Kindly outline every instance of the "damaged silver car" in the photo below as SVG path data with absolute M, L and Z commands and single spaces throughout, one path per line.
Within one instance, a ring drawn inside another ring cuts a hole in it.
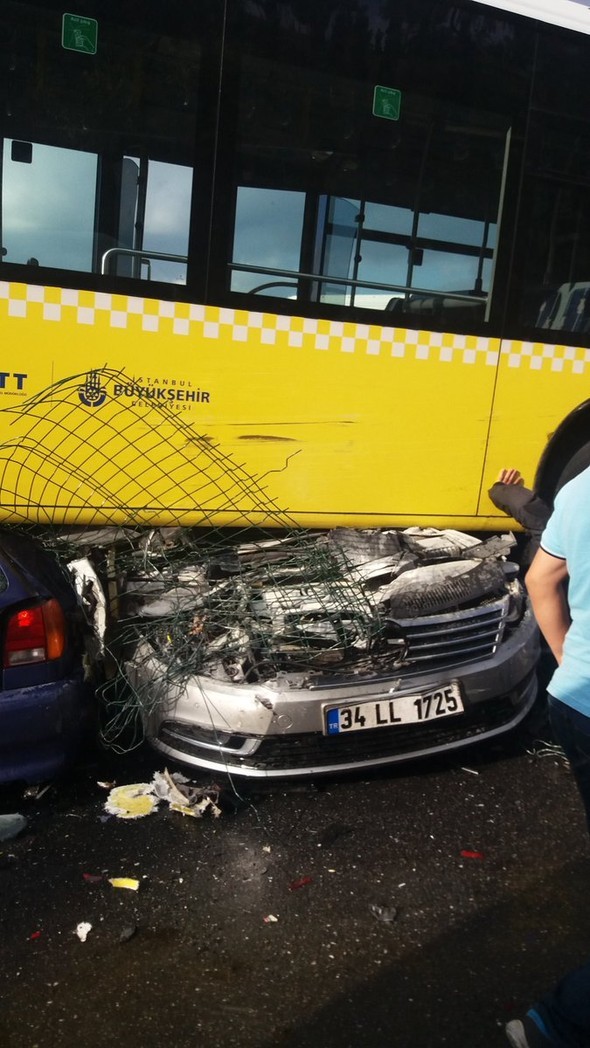
M 192 766 L 251 777 L 306 776 L 377 767 L 461 747 L 510 731 L 521 722 L 536 701 L 538 634 L 516 565 L 510 558 L 513 536 L 498 536 L 482 540 L 459 532 L 412 528 L 405 530 L 336 529 L 326 533 L 298 533 L 275 539 L 244 541 L 244 536 L 209 545 L 206 539 L 158 533 L 138 555 L 124 581 L 124 619 L 128 624 L 126 671 L 150 743 L 168 757 Z

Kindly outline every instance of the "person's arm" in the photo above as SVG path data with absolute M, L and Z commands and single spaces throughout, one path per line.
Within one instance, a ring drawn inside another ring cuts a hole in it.
M 541 548 L 537 552 L 526 576 L 525 581 L 537 622 L 558 664 L 562 661 L 564 639 L 571 622 L 565 587 L 568 576 L 566 559 L 551 555 Z
M 525 486 L 522 476 L 518 470 L 511 468 L 501 470 L 496 482 L 489 490 L 488 495 L 495 506 L 515 520 L 536 537 L 540 536 L 550 516 L 550 510 L 546 503 L 532 490 Z

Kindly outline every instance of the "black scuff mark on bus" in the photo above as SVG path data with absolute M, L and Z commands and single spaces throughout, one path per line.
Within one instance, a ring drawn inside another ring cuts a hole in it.
M 298 442 L 295 438 L 275 435 L 255 434 L 243 434 L 237 438 L 242 441 L 261 442 L 271 442 L 294 443 Z
M 352 426 L 358 424 L 358 418 L 342 418 L 332 419 L 328 418 L 319 420 L 315 419 L 283 419 L 280 424 L 286 426 L 308 427 L 320 424 L 324 426 Z M 228 427 L 236 428 L 250 424 L 242 421 L 228 422 Z M 256 424 L 260 426 L 268 425 L 268 427 L 277 423 L 259 423 Z

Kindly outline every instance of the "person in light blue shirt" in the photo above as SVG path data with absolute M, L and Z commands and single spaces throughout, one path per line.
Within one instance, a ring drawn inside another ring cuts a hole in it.
M 549 713 L 554 733 L 569 759 L 585 808 L 590 831 L 590 467 L 563 487 L 556 497 L 554 510 L 541 537 L 541 546 L 526 576 L 526 584 L 537 621 L 558 664 L 549 685 Z
M 540 547 L 526 576 L 526 584 L 538 624 L 558 663 L 548 689 L 550 720 L 555 737 L 567 756 L 585 808 L 588 826 L 590 831 L 590 467 L 562 487 L 556 498 L 553 512 L 542 534 Z M 506 1026 L 506 1034 L 513 1048 L 542 1048 L 553 1045 L 563 1048 L 590 1048 L 590 962 L 569 973 L 520 1020 L 514 1020 Z

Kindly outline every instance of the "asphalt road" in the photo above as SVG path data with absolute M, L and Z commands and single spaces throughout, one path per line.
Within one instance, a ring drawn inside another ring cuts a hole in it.
M 527 740 L 519 737 L 510 744 L 369 777 L 323 783 L 258 787 L 226 784 L 221 818 L 190 819 L 165 808 L 141 820 L 104 819 L 106 794 L 97 780 L 146 781 L 164 762 L 148 752 L 117 760 L 105 756 L 89 761 L 68 781 L 57 784 L 39 800 L 25 800 L 17 789 L 0 791 L 0 811 L 22 811 L 30 820 L 24 835 L 0 845 L 1 953 L 0 1043 L 3 1048 L 255 1048 L 348 1048 L 386 1046 L 390 1048 L 495 1048 L 506 1044 L 502 1029 L 564 970 L 586 959 L 590 942 L 590 849 L 581 808 L 565 762 L 549 753 L 527 754 Z M 105 877 L 134 876 L 142 882 L 138 892 L 113 888 Z M 79 921 L 93 925 L 84 943 L 74 934 Z M 374 915 L 374 906 L 397 911 L 391 922 Z

